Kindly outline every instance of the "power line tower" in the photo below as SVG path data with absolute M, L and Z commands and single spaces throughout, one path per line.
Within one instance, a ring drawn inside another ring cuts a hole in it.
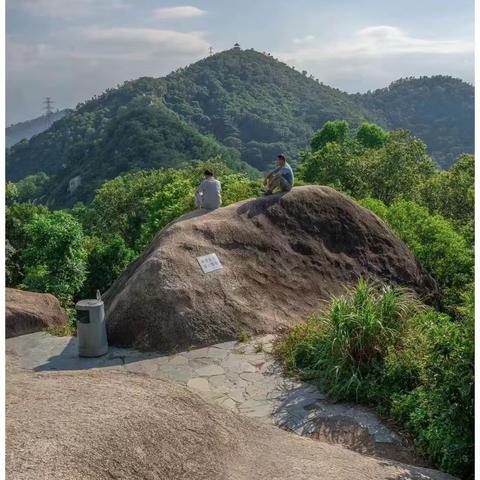
M 213 53 L 213 48 L 211 45 L 209 48 L 209 55 L 212 55 Z
M 50 127 L 52 123 L 53 111 L 53 103 L 54 103 L 51 97 L 45 97 L 43 104 L 44 105 L 43 109 L 45 112 L 45 116 L 48 128 L 49 127 Z

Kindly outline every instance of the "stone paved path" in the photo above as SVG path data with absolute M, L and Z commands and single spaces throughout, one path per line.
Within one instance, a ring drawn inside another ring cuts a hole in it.
M 360 406 L 329 402 L 314 385 L 298 382 L 284 377 L 271 355 L 273 335 L 261 336 L 244 343 L 232 341 L 218 344 L 208 347 L 177 353 L 169 356 L 111 347 L 108 354 L 99 358 L 78 358 L 76 337 L 55 337 L 45 333 L 35 333 L 5 340 L 7 354 L 16 356 L 20 367 L 37 371 L 54 370 L 71 370 L 97 368 L 119 368 L 147 376 L 169 380 L 184 385 L 207 400 L 245 416 L 254 417 L 263 422 L 271 422 L 302 435 L 309 435 L 330 419 L 336 421 L 341 420 L 366 432 L 374 445 L 401 448 L 401 439 L 389 429 L 369 410 Z

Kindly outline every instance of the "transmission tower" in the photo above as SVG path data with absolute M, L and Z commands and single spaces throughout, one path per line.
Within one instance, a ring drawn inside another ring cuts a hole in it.
M 45 97 L 43 104 L 44 105 L 43 109 L 45 112 L 45 116 L 48 127 L 50 127 L 52 123 L 53 109 L 52 107 L 54 102 L 53 101 L 50 97 Z
M 209 55 L 212 55 L 213 53 L 213 48 L 211 45 L 209 48 Z

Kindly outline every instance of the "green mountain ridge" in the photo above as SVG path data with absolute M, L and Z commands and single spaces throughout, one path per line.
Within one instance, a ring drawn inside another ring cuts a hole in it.
M 6 147 L 9 148 L 23 140 L 28 140 L 32 137 L 48 129 L 50 123 L 54 122 L 60 119 L 68 113 L 69 109 L 64 109 L 52 113 L 50 119 L 43 115 L 33 119 L 13 124 L 6 128 L 5 131 Z
M 270 56 L 251 50 L 232 49 L 213 55 L 161 78 L 139 78 L 112 89 L 82 104 L 47 130 L 7 150 L 7 179 L 15 181 L 42 170 L 52 178 L 42 201 L 53 207 L 71 206 L 78 201 L 90 202 L 96 188 L 106 180 L 128 171 L 171 166 L 180 167 L 193 160 L 202 160 L 219 155 L 234 169 L 252 174 L 270 167 L 277 153 L 282 151 L 295 162 L 297 155 L 307 144 L 313 132 L 329 120 L 339 118 L 347 120 L 354 128 L 365 121 L 372 121 L 386 128 L 408 128 L 415 134 L 430 139 L 431 152 L 438 152 L 445 168 L 459 151 L 473 151 L 473 87 L 459 80 L 446 77 L 401 80 L 384 89 L 362 95 L 350 95 L 322 84 Z M 70 179 L 81 177 L 75 189 L 69 188 Z M 453 100 L 438 101 L 437 96 L 452 95 Z M 442 138 L 436 140 L 435 128 L 442 132 Z M 411 92 L 409 86 L 416 87 L 421 86 L 420 92 Z M 422 94 L 428 101 L 418 102 Z M 456 133 L 449 136 L 449 128 Z M 426 112 L 433 107 L 435 112 Z
M 391 129 L 406 128 L 425 142 L 432 158 L 443 168 L 450 168 L 460 153 L 474 153 L 474 90 L 473 86 L 459 79 L 446 76 L 437 75 L 431 77 L 409 78 L 399 79 L 386 88 L 354 96 L 358 102 L 382 118 L 384 124 Z

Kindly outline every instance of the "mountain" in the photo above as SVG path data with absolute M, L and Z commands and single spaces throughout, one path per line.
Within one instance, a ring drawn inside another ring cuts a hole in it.
M 306 147 L 313 133 L 327 121 L 338 118 L 346 119 L 354 127 L 365 121 L 375 122 L 387 128 L 407 128 L 417 135 L 426 134 L 442 158 L 453 158 L 458 149 L 469 151 L 473 146 L 472 128 L 468 127 L 458 143 L 453 143 L 458 129 L 445 132 L 449 127 L 468 123 L 469 112 L 473 110 L 473 87 L 460 81 L 443 77 L 419 79 L 419 84 L 410 79 L 397 82 L 386 89 L 363 95 L 351 95 L 325 85 L 266 54 L 234 48 L 208 57 L 162 78 L 143 78 L 128 82 L 80 105 L 70 114 L 27 142 L 20 143 L 7 151 L 7 179 L 15 181 L 42 170 L 53 178 L 44 199 L 51 206 L 68 206 L 80 200 L 87 202 L 93 197 L 94 191 L 103 181 L 131 170 L 183 165 L 189 161 L 219 155 L 237 170 L 248 170 L 246 164 L 263 171 L 270 167 L 277 153 L 282 151 L 295 163 L 298 152 Z M 450 139 L 438 139 L 435 131 L 437 115 L 441 120 L 441 135 Z M 455 93 L 457 108 L 449 110 L 451 92 Z M 438 88 L 440 79 L 451 87 Z M 422 93 L 428 94 L 428 101 L 421 101 Z
M 165 80 L 166 89 L 164 98 L 165 104 L 203 132 L 210 132 L 224 144 L 238 149 L 246 162 L 260 170 L 266 170 L 280 151 L 293 158 L 308 143 L 313 132 L 329 120 L 342 117 L 356 126 L 373 115 L 342 91 L 321 84 L 270 56 L 251 50 L 232 49 L 209 57 L 167 76 Z
M 430 154 L 442 168 L 449 168 L 460 153 L 474 153 L 474 90 L 473 86 L 461 80 L 447 76 L 432 76 L 434 77 L 406 78 L 392 83 L 389 87 L 365 94 L 354 96 L 360 104 L 382 118 L 382 122 L 391 129 L 406 128 L 426 143 Z
M 5 129 L 6 141 L 6 147 L 8 148 L 23 140 L 28 140 L 32 137 L 48 129 L 52 123 L 64 117 L 70 110 L 66 109 L 52 113 L 50 120 L 48 122 L 46 116 L 43 115 L 34 119 L 12 125 Z

